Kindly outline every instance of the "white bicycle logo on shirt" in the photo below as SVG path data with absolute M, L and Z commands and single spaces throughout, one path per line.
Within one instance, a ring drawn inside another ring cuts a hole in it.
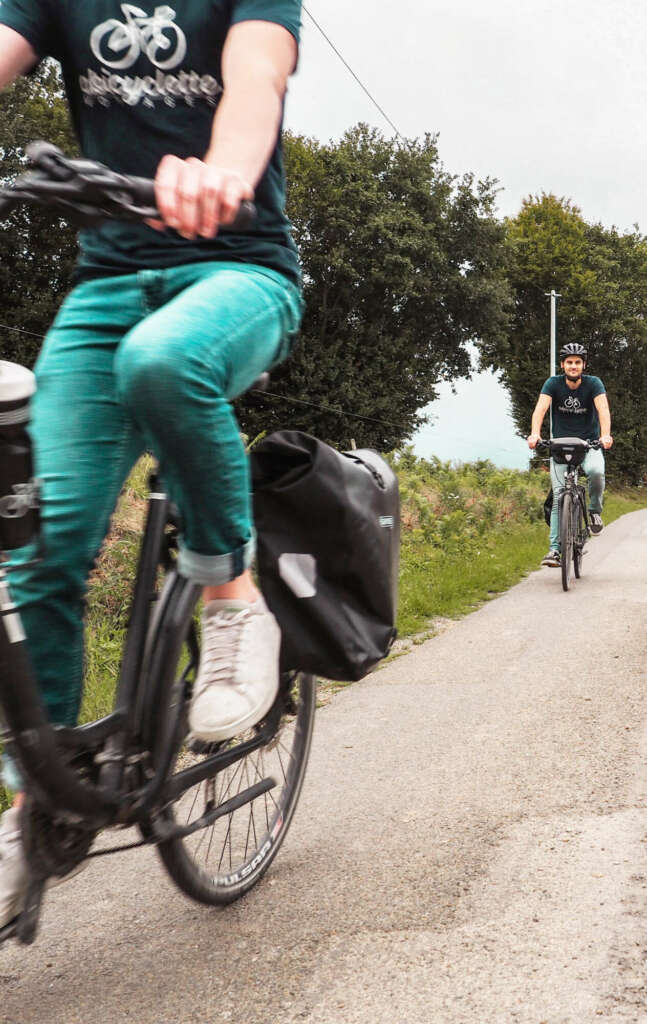
M 133 4 L 125 3 L 120 6 L 125 18 L 125 24 L 113 17 L 95 27 L 90 36 L 90 45 L 95 56 L 102 64 L 114 69 L 124 69 L 132 66 L 143 52 L 153 65 L 162 70 L 174 68 L 184 59 L 187 49 L 186 36 L 175 22 L 176 12 L 169 6 L 158 6 L 151 17 Z M 104 55 L 106 50 L 117 56 L 113 60 Z M 173 50 L 165 59 L 160 59 L 168 50 Z
M 580 399 L 568 396 L 565 402 L 565 406 L 568 408 L 572 408 L 576 409 L 580 407 Z

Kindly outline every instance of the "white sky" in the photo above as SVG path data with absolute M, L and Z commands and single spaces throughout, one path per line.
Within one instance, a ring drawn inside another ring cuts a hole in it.
M 438 131 L 440 156 L 449 172 L 497 177 L 503 189 L 499 199 L 499 213 L 514 216 L 525 196 L 545 191 L 572 198 L 587 219 L 628 230 L 636 222 L 647 231 L 646 156 L 647 152 L 647 0 L 398 0 L 306 0 L 307 7 L 402 134 L 411 137 Z M 363 120 L 391 135 L 389 127 L 305 14 L 299 71 L 292 82 L 285 120 L 290 129 L 324 140 L 339 137 L 345 129 Z M 458 384 L 463 433 L 472 434 L 465 410 L 474 409 L 473 431 L 482 438 L 482 408 L 490 405 L 488 429 L 498 441 L 459 451 L 452 410 L 458 400 L 445 394 L 431 408 L 436 423 L 421 434 L 420 453 L 464 459 L 490 457 L 503 464 L 519 465 L 524 449 L 505 413 L 505 396 L 491 380 Z

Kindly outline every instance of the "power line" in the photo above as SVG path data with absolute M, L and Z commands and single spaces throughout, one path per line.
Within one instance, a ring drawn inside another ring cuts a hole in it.
M 35 333 L 27 330 L 14 327 L 0 323 L 0 329 L 3 329 L 20 333 L 34 337 L 44 340 L 45 336 L 44 335 Z
M 338 49 L 308 9 L 302 4 L 303 9 L 321 34 L 361 88 L 395 132 L 398 138 L 402 139 L 403 137 L 393 122 L 372 95 L 342 55 Z
M 402 424 L 397 424 L 392 421 L 388 421 L 355 413 L 343 409 L 320 405 L 316 403 L 258 389 L 250 389 L 249 393 L 264 397 L 273 398 L 312 408 L 322 412 L 354 418 L 362 421 L 374 423 L 386 427 L 392 427 L 396 429 L 401 429 Z M 0 329 L 16 332 L 44 340 L 45 336 L 34 332 L 0 323 Z M 457 441 L 473 443 L 474 438 L 456 437 Z M 500 450 L 515 454 L 512 450 L 500 447 Z
M 355 413 L 339 408 L 330 407 L 284 395 L 258 389 L 250 389 L 249 393 L 264 397 L 273 398 L 312 408 L 319 411 L 353 418 L 387 427 L 392 427 L 396 429 L 401 429 L 401 424 L 397 424 L 392 421 L 388 421 Z M 0 328 L 38 338 L 44 340 L 45 336 L 34 332 L 0 323 Z M 466 443 L 473 443 L 474 438 L 467 438 L 463 436 L 454 437 L 455 441 Z M 511 449 L 500 447 L 499 450 L 515 454 Z
M 318 410 L 324 412 L 355 418 L 363 421 L 375 423 L 385 427 L 392 427 L 399 430 L 403 426 L 390 421 L 386 421 L 372 417 L 365 416 L 338 408 L 329 407 L 279 394 L 269 392 L 258 389 L 250 389 L 250 393 L 265 397 L 276 398 L 296 404 L 307 406 Z M 8 330 L 38 338 L 44 340 L 44 335 L 0 323 L 0 329 Z
M 379 419 L 358 414 L 338 408 L 323 406 L 303 400 L 258 389 L 251 389 L 251 393 L 261 396 L 280 399 L 297 404 L 307 406 L 325 412 L 351 417 L 368 422 L 376 423 L 380 425 L 393 427 L 400 430 L 403 424 L 396 424 L 391 421 L 386 421 Z

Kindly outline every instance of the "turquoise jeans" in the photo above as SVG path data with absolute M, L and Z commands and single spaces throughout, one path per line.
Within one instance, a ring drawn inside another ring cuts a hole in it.
M 600 449 L 593 449 L 588 451 L 581 467 L 587 478 L 590 511 L 597 513 L 602 512 L 605 483 L 605 463 L 603 453 Z M 551 511 L 549 549 L 560 551 L 558 501 L 563 490 L 567 465 L 556 463 L 551 457 L 550 464 L 551 483 L 553 492 L 553 503 Z
M 25 626 L 31 657 L 51 721 L 61 724 L 74 724 L 80 704 L 83 666 L 83 619 L 87 580 L 104 539 L 119 492 L 133 464 L 146 448 L 157 457 L 165 488 L 181 512 L 183 525 L 178 570 L 201 585 L 218 585 L 240 576 L 254 555 L 248 462 L 230 400 L 248 389 L 257 377 L 286 356 L 300 321 L 301 301 L 298 289 L 282 275 L 259 266 L 230 263 L 203 263 L 84 282 L 72 291 L 59 311 L 36 365 L 37 391 L 33 405 L 32 429 L 37 474 L 42 483 L 42 534 L 46 556 L 34 566 L 21 568 L 33 552 L 29 548 L 15 553 L 11 589 Z

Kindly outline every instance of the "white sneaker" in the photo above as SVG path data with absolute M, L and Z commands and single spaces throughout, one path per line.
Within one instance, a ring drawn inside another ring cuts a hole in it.
M 0 928 L 4 927 L 17 916 L 21 909 L 28 883 L 28 870 L 22 847 L 19 819 L 19 810 L 12 807 L 4 813 L 0 819 Z
M 279 656 L 281 636 L 277 621 L 260 596 L 253 604 L 239 600 L 220 599 L 208 602 L 203 613 L 202 654 L 189 714 L 189 725 L 194 737 L 211 742 L 224 740 L 234 736 L 260 721 L 271 707 L 278 692 L 279 680 Z

